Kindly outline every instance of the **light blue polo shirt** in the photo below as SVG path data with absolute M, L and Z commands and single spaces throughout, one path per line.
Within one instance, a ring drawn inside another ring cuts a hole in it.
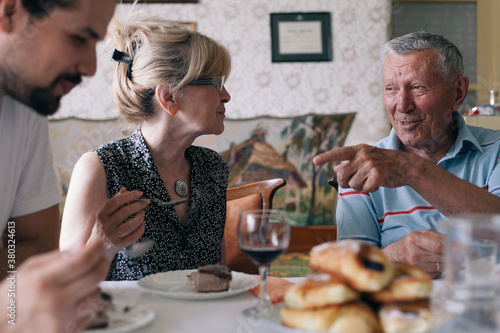
M 382 248 L 400 239 L 410 232 L 425 229 L 439 231 L 438 224 L 447 218 L 437 210 L 409 186 L 403 186 L 395 189 L 383 187 L 372 193 L 360 192 L 347 188 L 339 188 L 339 193 L 336 217 L 338 228 L 337 239 L 357 239 L 371 243 Z M 494 130 L 466 125 L 464 119 L 458 112 L 454 112 L 453 120 L 458 126 L 458 136 L 446 155 L 439 161 L 437 165 L 458 177 L 487 190 L 500 197 L 500 130 Z M 375 145 L 376 147 L 401 151 L 401 143 L 393 128 L 390 135 Z

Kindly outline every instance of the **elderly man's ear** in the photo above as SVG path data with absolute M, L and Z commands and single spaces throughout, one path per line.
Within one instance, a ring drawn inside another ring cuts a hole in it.
M 5 32 L 11 32 L 13 28 L 13 21 L 14 17 L 17 13 L 20 6 L 22 6 L 20 0 L 0 0 L 0 31 Z
M 170 87 L 169 85 L 158 85 L 155 91 L 156 97 L 161 107 L 168 112 L 173 116 L 176 115 L 179 110 L 179 108 L 176 102 L 175 95 L 171 92 Z
M 455 83 L 454 89 L 455 89 L 456 94 L 453 111 L 454 110 L 458 110 L 463 103 L 465 98 L 466 97 L 469 85 L 469 79 L 465 76 L 461 76 Z

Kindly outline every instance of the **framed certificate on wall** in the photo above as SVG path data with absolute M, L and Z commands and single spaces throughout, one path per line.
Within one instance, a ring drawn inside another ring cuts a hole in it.
M 315 12 L 313 13 L 271 13 L 271 26 L 272 62 L 294 62 L 317 61 L 332 61 L 331 23 L 331 14 L 327 12 Z

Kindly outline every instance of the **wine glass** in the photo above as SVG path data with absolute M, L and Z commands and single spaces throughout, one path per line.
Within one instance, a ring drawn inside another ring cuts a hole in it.
M 260 318 L 268 314 L 271 308 L 267 287 L 267 278 L 271 263 L 283 253 L 287 248 L 289 244 L 290 234 L 290 227 L 286 212 L 279 210 L 272 209 L 264 210 L 255 210 L 245 211 L 240 214 L 238 225 L 238 242 L 241 249 L 258 267 L 260 276 L 259 299 L 256 306 L 243 311 L 244 315 L 256 318 Z

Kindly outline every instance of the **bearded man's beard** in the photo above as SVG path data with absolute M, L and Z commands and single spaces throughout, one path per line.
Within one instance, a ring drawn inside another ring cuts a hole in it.
M 53 115 L 59 108 L 62 96 L 54 96 L 55 87 L 65 81 L 75 84 L 79 84 L 82 80 L 81 75 L 75 74 L 69 74 L 65 73 L 60 75 L 47 87 L 32 86 L 27 82 L 21 82 L 22 80 L 13 71 L 2 69 L 4 70 L 0 70 L 0 83 L 2 86 L 4 92 L 20 102 L 28 106 L 41 115 L 46 116 Z

